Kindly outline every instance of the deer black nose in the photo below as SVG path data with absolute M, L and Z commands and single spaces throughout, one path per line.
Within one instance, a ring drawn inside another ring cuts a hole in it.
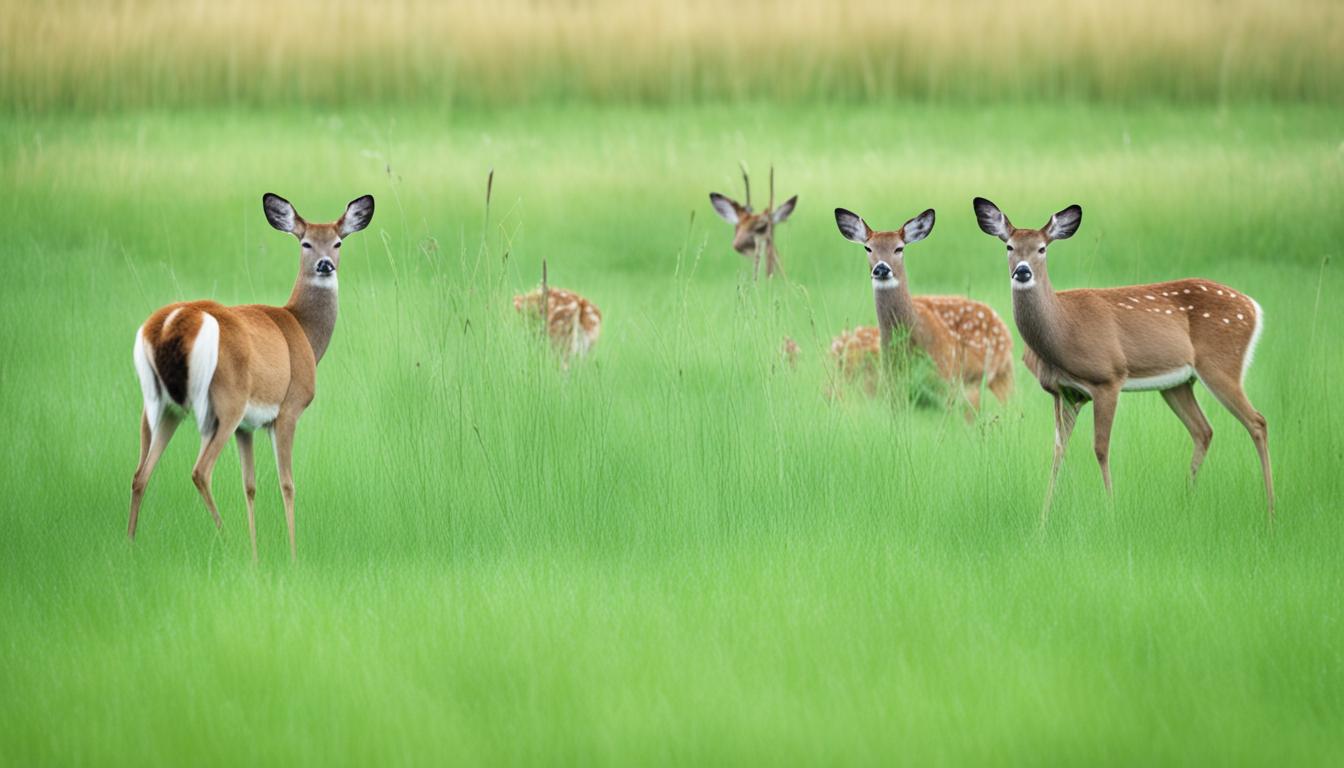
M 888 264 L 884 262 L 879 262 L 872 268 L 872 278 L 882 280 L 888 279 L 891 275 L 891 270 Z
M 1024 262 L 1017 265 L 1012 274 L 1012 278 L 1019 283 L 1027 283 L 1032 279 L 1033 274 L 1029 266 Z
M 336 268 L 334 262 L 326 257 L 318 261 L 315 266 L 315 271 L 321 275 L 327 275 L 333 273 Z

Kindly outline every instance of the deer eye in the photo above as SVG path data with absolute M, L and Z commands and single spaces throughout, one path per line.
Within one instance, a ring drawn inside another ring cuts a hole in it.
M 871 253 L 872 251 L 871 247 L 867 245 L 864 246 L 866 252 Z
M 895 253 L 902 253 L 905 247 L 901 246 L 896 248 L 895 249 Z
M 337 249 L 341 248 L 341 242 L 339 241 L 335 243 L 333 247 Z
M 1013 246 L 1009 245 L 1007 247 L 1007 251 L 1011 252 L 1014 250 Z
M 1046 252 L 1046 248 L 1043 246 L 1038 249 L 1038 253 L 1040 254 L 1044 254 Z
M 312 245 L 308 242 L 303 242 L 301 246 L 305 249 L 311 249 Z

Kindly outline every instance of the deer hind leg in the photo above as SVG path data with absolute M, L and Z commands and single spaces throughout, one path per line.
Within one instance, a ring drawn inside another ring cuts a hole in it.
M 981 406 L 981 393 L 978 380 L 977 382 L 968 383 L 963 386 L 964 394 L 967 406 L 964 412 L 964 415 L 968 423 L 973 423 Z
M 1053 394 L 1054 400 L 1055 425 L 1054 458 L 1046 496 L 1041 515 L 1041 524 L 1044 525 L 1051 507 L 1057 479 L 1078 414 L 1085 401 L 1075 400 L 1063 393 Z
M 1093 394 L 1094 410 L 1094 449 L 1101 472 L 1104 485 L 1109 497 L 1112 493 L 1112 485 L 1109 467 L 1109 445 L 1111 429 L 1118 401 L 1119 387 L 1098 388 Z
M 1207 453 L 1213 434 L 1212 429 L 1195 398 L 1192 385 L 1188 383 L 1161 392 L 1162 396 L 1167 404 L 1188 429 L 1194 444 L 1193 454 L 1190 469 L 1191 481 L 1195 480 Z
M 242 417 L 242 408 L 221 408 L 217 402 L 214 411 L 215 422 L 213 432 L 203 433 L 200 453 L 192 471 L 192 479 L 198 490 L 206 507 L 210 513 L 217 529 L 222 529 L 222 520 L 219 514 L 211 492 L 211 480 L 214 466 L 224 446 L 237 429 Z
M 1255 445 L 1261 465 L 1267 501 L 1267 514 L 1269 522 L 1273 523 L 1274 513 L 1274 496 L 1271 465 L 1267 442 L 1267 422 L 1263 415 L 1254 408 L 1247 397 L 1237 374 L 1229 375 L 1219 370 L 1209 371 L 1199 371 L 1201 379 L 1219 401 L 1240 420 L 1249 433 Z
M 988 383 L 988 388 L 1001 404 L 1006 404 L 1013 388 L 1013 379 L 1011 366 L 995 375 Z
M 235 434 L 239 454 L 244 491 L 247 508 L 249 534 L 254 562 L 258 560 L 254 508 L 254 502 L 256 493 L 253 433 L 245 429 L 238 429 Z
M 141 459 L 133 477 L 128 530 L 128 537 L 133 540 L 136 534 L 139 512 L 150 477 L 164 450 L 174 434 L 182 416 L 171 410 L 165 410 L 159 417 L 155 428 L 151 429 L 149 425 L 148 414 L 142 412 L 141 429 Z

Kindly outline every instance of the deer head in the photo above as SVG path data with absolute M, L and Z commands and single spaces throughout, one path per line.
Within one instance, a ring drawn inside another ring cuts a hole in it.
M 263 196 L 264 211 L 268 221 L 275 229 L 293 234 L 301 243 L 300 275 L 316 280 L 334 279 L 340 263 L 340 249 L 343 238 L 366 227 L 371 220 L 374 210 L 374 200 L 372 196 L 366 195 L 351 201 L 340 218 L 332 223 L 309 223 L 298 215 L 291 203 L 278 195 L 268 193 Z
M 973 202 L 980 228 L 987 234 L 997 237 L 1005 242 L 1010 270 L 1011 287 L 1015 290 L 1029 290 L 1039 283 L 1047 283 L 1046 260 L 1048 246 L 1054 241 L 1070 238 L 1081 225 L 1082 209 L 1076 203 L 1053 215 L 1042 229 L 1016 229 L 997 206 L 989 200 L 978 197 Z
M 872 230 L 860 216 L 843 208 L 836 208 L 835 213 L 836 223 L 842 235 L 849 240 L 863 245 L 867 253 L 871 278 L 875 289 L 895 288 L 905 284 L 904 249 L 907 244 L 923 240 L 930 234 L 935 222 L 935 210 L 929 209 L 909 220 L 898 230 L 877 232 Z

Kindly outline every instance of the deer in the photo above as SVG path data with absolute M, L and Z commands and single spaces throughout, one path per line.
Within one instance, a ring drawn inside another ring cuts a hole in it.
M 598 306 L 575 292 L 544 286 L 530 292 L 513 297 L 513 304 L 516 311 L 539 321 L 545 317 L 545 330 L 553 348 L 561 355 L 563 365 L 567 368 L 571 359 L 584 357 L 596 343 L 601 331 L 602 316 Z
M 718 215 L 734 227 L 732 247 L 739 253 L 753 262 L 753 279 L 759 278 L 761 258 L 764 254 L 767 279 L 772 277 L 776 270 L 782 271 L 774 241 L 774 228 L 788 219 L 796 207 L 798 196 L 793 196 L 775 209 L 774 202 L 773 167 L 770 174 L 770 199 L 766 209 L 760 212 L 753 212 L 749 176 L 743 165 L 742 172 L 745 189 L 745 204 L 741 204 L 717 192 L 710 193 L 711 204 Z
M 1263 329 L 1263 311 L 1252 297 L 1207 279 L 1193 278 L 1124 287 L 1054 291 L 1047 272 L 1047 254 L 1052 243 L 1072 237 L 1081 226 L 1082 208 L 1076 203 L 1054 214 L 1041 229 L 1016 228 L 992 201 L 978 197 L 972 201 L 980 229 L 1006 243 L 1014 321 L 1027 347 L 1025 363 L 1054 402 L 1054 459 L 1041 518 L 1046 519 L 1067 445 L 1080 409 L 1090 401 L 1094 409 L 1094 449 L 1108 497 L 1112 495 L 1108 442 L 1120 393 L 1156 390 L 1188 430 L 1194 445 L 1189 477 L 1193 485 L 1212 440 L 1212 430 L 1195 397 L 1193 383 L 1200 380 L 1249 432 L 1259 457 L 1267 501 L 1267 519 L 1273 523 L 1274 496 L 1265 417 L 1253 407 L 1244 390 L 1244 379 Z
M 893 341 L 898 331 L 903 332 L 910 344 L 928 355 L 941 378 L 963 395 L 969 405 L 968 418 L 980 409 L 981 387 L 985 386 L 1002 403 L 1006 402 L 1013 389 L 1012 338 L 1005 324 L 990 306 L 961 296 L 911 296 L 904 261 L 905 246 L 926 239 L 935 225 L 935 211 L 929 208 L 894 231 L 873 231 L 861 216 L 843 208 L 836 208 L 835 218 L 840 234 L 848 240 L 865 246 L 878 323 L 877 328 L 861 327 L 843 333 L 832 343 L 832 351 L 842 368 L 860 372 L 877 368 L 872 362 L 878 355 L 890 366 Z
M 193 415 L 202 440 L 191 477 L 217 529 L 223 526 L 211 491 L 213 467 L 231 435 L 236 439 L 241 465 L 253 559 L 257 559 L 253 430 L 268 430 L 274 449 L 289 538 L 291 560 L 297 560 L 292 453 L 296 423 L 314 398 L 317 366 L 329 347 L 337 317 L 338 270 L 343 239 L 367 227 L 374 213 L 374 197 L 366 195 L 351 201 L 340 218 L 331 223 L 310 223 L 301 218 L 288 201 L 270 192 L 262 198 L 264 215 L 273 228 L 293 235 L 299 242 L 299 271 L 288 302 L 282 306 L 256 305 L 225 306 L 210 300 L 172 303 L 153 312 L 136 333 L 133 354 L 142 395 L 140 459 L 132 480 L 128 537 L 134 542 L 141 504 L 153 470 L 184 416 Z

